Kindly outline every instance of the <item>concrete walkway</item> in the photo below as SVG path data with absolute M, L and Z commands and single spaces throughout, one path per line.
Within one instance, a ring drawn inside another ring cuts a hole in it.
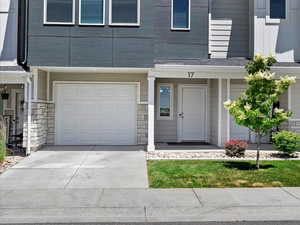
M 11 223 L 41 223 L 110 222 L 152 222 L 213 221 L 300 221 L 300 188 L 282 188 L 248 189 L 243 189 L 47 189 L 33 190 L 29 189 L 23 190 L 1 190 L 0 195 L 0 223 L 4 224 Z
M 100 149 L 93 147 L 52 147 L 33 154 L 0 176 L 0 224 L 17 223 L 66 223 L 95 222 L 161 222 L 168 221 L 172 222 L 189 221 L 280 221 L 300 221 L 300 188 L 233 189 L 148 189 L 147 173 L 145 152 L 137 149 L 116 148 Z
M 73 146 L 57 147 L 48 147 L 42 151 L 39 151 L 26 158 L 0 176 L 0 190 L 7 189 L 15 190 L 22 189 L 57 189 L 80 188 L 147 188 L 148 184 L 146 160 L 144 151 L 138 151 L 137 147 L 128 148 L 130 147 L 102 149 L 103 147 L 90 146 L 86 147 L 82 146 Z

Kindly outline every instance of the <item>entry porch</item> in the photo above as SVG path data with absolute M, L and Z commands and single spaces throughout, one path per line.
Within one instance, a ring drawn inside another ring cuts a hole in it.
M 148 151 L 159 150 L 197 150 L 222 148 L 226 141 L 234 139 L 244 140 L 252 144 L 256 143 L 256 135 L 247 128 L 237 125 L 224 106 L 224 102 L 230 99 L 235 100 L 248 88 L 244 78 L 246 74 L 244 67 L 214 67 L 210 66 L 160 65 L 151 71 L 148 76 Z M 298 82 L 280 98 L 279 104 L 281 108 L 294 111 L 294 115 L 282 128 L 296 131 L 300 131 L 298 122 L 300 117 L 300 110 L 298 113 L 297 99 L 291 96 L 297 93 L 297 88 L 300 84 Z M 263 144 L 271 144 L 271 135 L 268 135 L 263 138 Z M 275 68 L 276 74 L 280 75 L 284 72 L 279 68 Z M 268 150 L 272 150 L 272 145 L 266 145 Z M 296 74 L 292 70 L 291 75 Z

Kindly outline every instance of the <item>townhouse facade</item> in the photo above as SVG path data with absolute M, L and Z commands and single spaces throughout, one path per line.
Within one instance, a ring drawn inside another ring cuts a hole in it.
M 255 142 L 255 136 L 248 129 L 237 125 L 223 106 L 224 100 L 237 98 L 247 87 L 243 79 L 246 75 L 244 67 L 250 58 L 259 53 L 275 55 L 279 62 L 272 69 L 279 75 L 289 74 L 300 78 L 300 50 L 297 45 L 300 39 L 297 28 L 300 15 L 300 3 L 296 0 L 126 0 L 23 0 L 18 2 L 19 6 L 18 59 L 19 65 L 28 70 L 30 75 L 24 92 L 27 100 L 24 105 L 24 147 L 37 149 L 44 145 L 145 145 L 149 151 L 155 150 L 157 145 L 170 145 L 178 143 L 209 143 L 221 147 L 226 140 L 239 139 Z M 285 126 L 289 129 L 300 131 L 300 101 L 298 97 L 300 84 L 298 81 L 280 100 L 280 107 L 294 111 L 293 117 Z M 264 141 L 269 142 L 270 138 L 265 136 Z
M 0 95 L 1 93 L 0 102 L 0 115 L 3 116 L 7 129 L 7 135 L 6 139 L 9 146 L 22 147 L 23 128 L 24 122 L 28 118 L 25 118 L 24 107 L 25 101 L 27 102 L 27 97 L 28 84 L 30 77 L 30 73 L 26 72 L 17 62 L 17 50 L 18 43 L 17 39 L 18 27 L 18 0 L 6 0 L 4 1 L 0 1 Z

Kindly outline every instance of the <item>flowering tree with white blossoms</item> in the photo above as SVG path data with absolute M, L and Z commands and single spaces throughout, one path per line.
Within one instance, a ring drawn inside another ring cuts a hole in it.
M 246 67 L 248 74 L 245 79 L 249 87 L 240 97 L 237 101 L 228 101 L 224 103 L 225 106 L 233 117 L 238 125 L 247 127 L 252 131 L 256 133 L 257 141 L 257 151 L 256 168 L 259 169 L 260 165 L 260 157 L 261 137 L 270 133 L 271 129 L 278 126 L 287 120 L 292 114 L 292 112 L 277 108 L 273 109 L 274 104 L 278 102 L 281 95 L 288 89 L 291 84 L 295 83 L 295 77 L 284 76 L 277 79 L 275 79 L 275 74 L 270 72 L 270 68 L 276 61 L 274 57 L 264 57 L 261 55 L 256 55 L 250 63 Z

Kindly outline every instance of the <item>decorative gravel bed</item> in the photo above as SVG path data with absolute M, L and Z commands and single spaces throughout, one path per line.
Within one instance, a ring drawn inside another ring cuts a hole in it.
M 15 165 L 25 157 L 23 156 L 7 156 L 2 164 L 1 162 L 0 165 L 0 175 L 5 172 L 8 168 L 13 167 Z
M 193 160 L 197 159 L 202 160 L 254 160 L 256 159 L 256 151 L 250 151 L 246 152 L 245 157 L 241 158 L 232 158 L 225 155 L 225 151 L 216 151 L 210 150 L 212 151 L 194 152 L 177 152 L 160 151 L 148 152 L 147 155 L 147 160 L 189 160 L 189 159 Z M 293 155 L 293 157 L 288 157 L 285 155 L 279 154 L 278 152 L 274 151 L 261 151 L 261 152 L 260 156 L 261 160 L 300 160 L 300 154 L 299 152 Z

